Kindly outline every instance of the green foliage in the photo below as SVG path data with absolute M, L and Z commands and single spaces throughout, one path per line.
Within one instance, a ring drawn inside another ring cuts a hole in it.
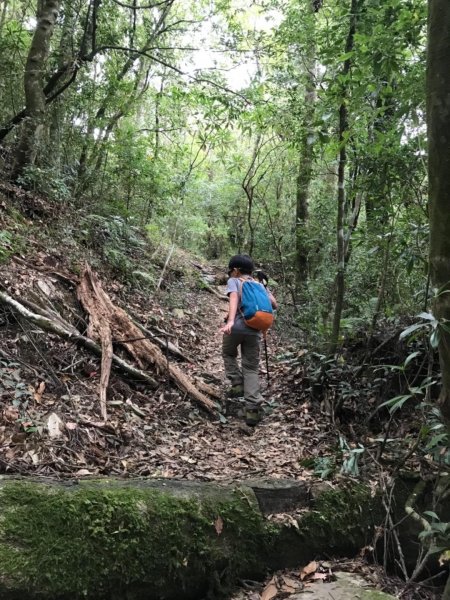
M 360 475 L 359 468 L 359 459 L 366 449 L 360 444 L 358 444 L 358 447 L 350 447 L 348 443 L 344 437 L 341 434 L 339 437 L 339 445 L 340 449 L 343 454 L 343 459 L 341 469 L 341 473 L 349 475 L 356 477 Z
M 55 173 L 53 168 L 49 167 L 28 166 L 23 173 L 18 179 L 18 184 L 30 190 L 37 191 L 46 196 L 57 204 L 62 204 L 67 203 L 70 199 L 71 194 L 70 185 L 70 178 L 59 176 Z
M 425 303 L 428 242 L 426 195 L 424 104 L 424 66 L 426 23 L 426 1 L 368 0 L 359 4 L 354 44 L 350 53 L 344 48 L 349 24 L 348 4 L 332 0 L 313 12 L 310 0 L 276 0 L 260 7 L 249 1 L 240 5 L 224 0 L 211 7 L 209 2 L 163 3 L 137 20 L 132 10 L 111 1 L 99 6 L 95 32 L 98 55 L 82 59 L 90 44 L 83 34 L 90 30 L 87 6 L 76 12 L 64 5 L 53 38 L 43 80 L 49 83 L 61 64 L 73 65 L 58 81 L 58 88 L 68 87 L 46 110 L 44 144 L 19 181 L 27 187 L 45 194 L 57 204 L 72 204 L 84 215 L 81 238 L 124 275 L 136 270 L 135 281 L 151 284 L 147 268 L 135 270 L 130 257 L 139 255 L 139 246 L 117 221 L 147 228 L 154 248 L 175 246 L 219 261 L 231 253 L 252 251 L 256 260 L 269 266 L 292 300 L 296 265 L 296 199 L 300 166 L 305 160 L 305 148 L 312 148 L 312 166 L 307 218 L 303 238 L 309 278 L 302 291 L 298 325 L 311 343 L 324 347 L 329 335 L 333 315 L 336 266 L 336 159 L 341 146 L 337 136 L 339 112 L 344 90 L 349 125 L 345 134 L 348 251 L 341 342 L 376 319 L 417 312 Z M 1 121 L 5 123 L 23 107 L 23 69 L 34 26 L 33 6 L 14 4 L 6 6 L 0 39 Z M 21 126 L 7 136 L 3 164 L 5 171 L 13 163 Z M 348 222 L 357 201 L 362 203 L 358 219 L 351 232 Z M 0 261 L 7 250 L 5 239 L 0 245 Z M 345 75 L 342 70 L 345 60 L 352 66 Z M 241 64 L 243 56 L 249 69 L 245 74 Z
M 336 454 L 332 456 L 319 456 L 302 460 L 300 464 L 304 467 L 312 469 L 314 475 L 322 479 L 326 479 L 335 475 L 340 463 L 340 473 L 354 477 L 359 477 L 360 473 L 359 468 L 359 459 L 366 449 L 360 444 L 356 447 L 351 447 L 343 436 L 339 434 L 339 445 L 336 450 Z
M 13 254 L 24 251 L 27 245 L 27 228 L 22 215 L 13 209 L 12 211 L 8 211 L 7 216 L 4 222 L 4 229 L 0 229 L 0 264 L 5 263 Z
M 0 263 L 5 262 L 9 256 L 13 253 L 13 237 L 11 233 L 6 230 L 0 230 Z
M 130 277 L 135 268 L 132 260 L 142 257 L 146 246 L 145 241 L 138 228 L 127 223 L 122 217 L 116 216 L 109 217 L 96 214 L 90 214 L 81 218 L 77 234 L 81 242 L 100 253 L 109 265 L 125 278 Z

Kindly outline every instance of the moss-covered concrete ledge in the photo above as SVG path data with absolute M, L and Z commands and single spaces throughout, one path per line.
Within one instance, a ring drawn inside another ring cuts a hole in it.
M 152 600 L 218 598 L 235 584 L 237 579 L 262 576 L 266 568 L 294 566 L 322 554 L 352 554 L 371 539 L 375 501 L 363 485 L 349 484 L 338 490 L 323 486 L 310 490 L 303 482 L 247 482 L 241 486 L 161 480 L 89 480 L 67 483 L 8 478 L 3 476 L 0 480 L 0 598 L 15 600 L 39 599 Z M 266 519 L 265 514 L 304 508 L 296 526 L 278 525 Z

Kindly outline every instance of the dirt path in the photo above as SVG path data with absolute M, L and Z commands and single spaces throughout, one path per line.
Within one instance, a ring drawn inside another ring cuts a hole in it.
M 99 362 L 61 339 L 35 330 L 25 322 L 20 324 L 10 316 L 3 321 L 0 349 L 3 353 L 0 365 L 0 472 L 65 477 L 96 475 L 171 477 L 204 480 L 235 480 L 258 477 L 301 478 L 308 476 L 299 462 L 306 457 L 318 454 L 328 443 L 327 423 L 317 407 L 307 401 L 300 370 L 276 359 L 283 351 L 275 329 L 269 336 L 271 382 L 268 388 L 265 378 L 265 360 L 260 361 L 266 414 L 260 425 L 253 429 L 246 428 L 237 402 L 225 409 L 225 397 L 215 419 L 197 408 L 186 395 L 160 376 L 161 386 L 155 391 L 137 385 L 131 386 L 117 374 L 112 375 L 107 398 L 109 419 L 106 424 L 100 421 L 98 397 Z M 193 379 L 198 377 L 219 389 L 225 390 L 219 328 L 227 311 L 227 303 L 204 290 L 173 286 L 170 294 L 150 300 L 145 294 L 119 286 L 113 281 L 104 281 L 113 300 L 135 313 L 144 324 L 149 317 L 159 316 L 162 328 L 171 333 L 181 349 L 192 357 L 192 363 L 180 362 L 178 366 Z M 79 310 L 73 290 L 67 288 L 55 277 L 49 278 L 20 264 L 10 264 L 9 280 L 21 282 L 20 295 L 25 298 L 33 287 L 43 286 L 70 308 L 69 319 L 73 320 Z M 61 432 L 54 432 L 55 423 Z
M 277 335 L 275 331 L 270 333 L 268 341 L 271 381 L 268 387 L 265 372 L 265 359 L 261 359 L 261 375 L 265 414 L 263 421 L 254 430 L 245 426 L 238 401 L 229 404 L 223 415 L 215 423 L 201 418 L 188 425 L 174 428 L 166 427 L 163 447 L 157 450 L 171 458 L 158 468 L 163 476 L 180 476 L 188 478 L 217 480 L 262 477 L 287 477 L 303 479 L 305 475 L 299 461 L 310 454 L 306 446 L 315 446 L 326 435 L 317 424 L 308 403 L 298 403 L 294 390 L 287 392 L 294 382 L 288 367 L 276 361 L 276 356 L 282 351 L 277 340 Z M 226 390 L 221 353 L 221 335 L 218 330 L 227 310 L 227 304 L 208 294 L 202 294 L 197 311 L 201 324 L 197 329 L 199 336 L 197 364 L 193 370 Z

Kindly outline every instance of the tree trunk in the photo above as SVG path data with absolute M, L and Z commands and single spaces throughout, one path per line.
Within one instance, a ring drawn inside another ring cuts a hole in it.
M 450 141 L 450 78 L 448 72 L 448 57 L 450 53 L 450 3 L 446 0 L 429 0 L 429 33 L 427 71 L 427 109 L 429 152 L 429 195 L 430 217 L 430 259 L 431 281 L 437 291 L 434 303 L 434 313 L 437 320 L 447 328 L 450 321 L 450 155 L 449 151 Z M 442 373 L 442 386 L 439 401 L 440 408 L 448 431 L 450 432 L 450 333 L 440 326 L 439 354 Z
M 4 0 L 2 10 L 1 8 L 0 23 L 0 34 L 4 26 L 6 17 L 7 7 L 7 2 L 8 1 Z
M 346 134 L 348 134 L 348 84 L 345 79 L 351 68 L 351 57 L 345 60 L 342 72 L 343 84 L 341 95 L 341 103 L 339 111 L 339 142 L 340 148 L 338 170 L 338 202 L 337 225 L 337 260 L 336 289 L 336 299 L 330 347 L 330 353 L 335 354 L 338 345 L 341 317 L 344 303 L 345 283 L 345 251 L 346 247 L 345 224 L 347 212 L 347 205 L 345 187 L 345 172 L 347 159 L 346 148 Z M 356 28 L 358 4 L 358 0 L 351 0 L 350 25 L 346 43 L 345 54 L 352 52 Z
M 316 50 L 315 41 L 315 3 L 311 1 L 309 5 L 311 25 L 310 39 L 307 46 L 307 54 L 305 58 L 305 111 L 303 121 L 303 133 L 301 141 L 301 148 L 299 166 L 296 184 L 296 291 L 302 296 L 308 282 L 308 236 L 307 232 L 309 196 L 313 161 L 313 144 L 314 134 L 313 127 L 315 111 L 316 92 L 315 87 L 315 54 Z
M 32 40 L 25 67 L 24 84 L 26 109 L 27 117 L 23 127 L 21 138 L 16 153 L 16 160 L 12 175 L 13 180 L 22 174 L 25 167 L 34 165 L 37 156 L 42 146 L 44 136 L 46 99 L 44 91 L 44 83 L 43 78 L 49 52 L 50 43 L 60 8 L 60 0 L 44 0 L 38 12 L 36 29 Z
M 71 5 L 67 3 L 64 7 L 64 16 L 61 28 L 61 38 L 59 44 L 57 70 L 63 70 L 65 65 L 69 64 L 74 60 L 73 51 L 73 32 L 76 30 L 77 18 L 75 11 Z M 61 153 L 61 139 L 62 121 L 64 118 L 64 109 L 62 103 L 57 101 L 51 104 L 50 112 L 49 135 L 49 146 L 51 153 L 52 164 L 59 173 L 63 160 Z
M 255 233 L 255 226 L 252 219 L 253 217 L 253 206 L 255 190 L 256 185 L 254 181 L 256 174 L 257 168 L 256 164 L 261 143 L 262 134 L 258 133 L 255 140 L 253 148 L 251 163 L 242 183 L 243 189 L 247 197 L 248 202 L 247 211 L 247 221 L 249 233 L 248 254 L 251 256 L 253 252 Z

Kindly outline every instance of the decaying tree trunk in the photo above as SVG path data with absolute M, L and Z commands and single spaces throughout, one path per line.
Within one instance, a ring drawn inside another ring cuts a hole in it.
M 35 312 L 29 310 L 19 302 L 4 292 L 0 291 L 0 301 L 12 308 L 22 316 L 45 331 L 56 334 L 62 338 L 76 343 L 102 358 L 102 370 L 100 388 L 102 417 L 106 420 L 106 388 L 112 363 L 136 380 L 144 382 L 152 388 L 158 387 L 158 382 L 144 370 L 150 365 L 160 373 L 167 373 L 180 389 L 188 394 L 204 409 L 213 414 L 216 409 L 214 402 L 199 390 L 202 384 L 194 385 L 190 380 L 177 366 L 170 364 L 168 360 L 156 346 L 142 335 L 141 331 L 124 311 L 113 304 L 89 269 L 86 269 L 81 280 L 80 291 L 83 303 L 89 313 L 94 315 L 89 331 L 102 342 L 100 347 L 93 339 L 82 335 L 70 324 L 65 322 L 60 315 L 55 316 L 53 311 L 43 309 L 32 303 L 26 302 Z M 123 345 L 138 364 L 139 368 L 134 367 L 112 352 L 109 342 L 115 338 Z M 217 397 L 217 392 L 212 388 L 203 386 L 204 391 L 213 397 Z M 103 352 L 107 353 L 106 359 Z
M 102 287 L 98 279 L 87 264 L 81 277 L 78 295 L 80 301 L 93 320 L 92 333 L 102 340 L 102 344 L 106 349 L 111 341 L 117 340 L 135 360 L 141 370 L 152 366 L 161 374 L 167 373 L 171 380 L 183 391 L 187 393 L 209 412 L 215 412 L 215 405 L 213 401 L 197 389 L 185 374 L 176 366 L 170 363 L 158 347 L 148 339 L 142 339 L 142 332 L 123 309 L 114 305 Z M 108 360 L 102 365 L 102 387 L 107 381 Z
M 440 407 L 447 429 L 450 434 L 450 334 L 448 330 L 450 319 L 450 136 L 450 78 L 448 72 L 448 57 L 450 53 L 450 3 L 446 0 L 429 0 L 429 30 L 427 76 L 427 108 L 429 151 L 429 178 L 430 230 L 430 261 L 431 281 L 436 290 L 434 305 L 434 314 L 440 323 L 439 330 L 440 335 L 439 352 L 442 375 L 442 386 L 439 401 Z
M 81 279 L 78 289 L 78 297 L 90 317 L 87 333 L 89 337 L 100 340 L 102 351 L 100 384 L 99 388 L 101 416 L 105 421 L 107 420 L 106 395 L 111 370 L 113 350 L 112 341 L 112 336 L 107 306 L 104 301 L 104 292 L 92 276 L 91 271 L 86 269 Z M 90 277 L 86 276 L 86 272 L 90 273 Z

